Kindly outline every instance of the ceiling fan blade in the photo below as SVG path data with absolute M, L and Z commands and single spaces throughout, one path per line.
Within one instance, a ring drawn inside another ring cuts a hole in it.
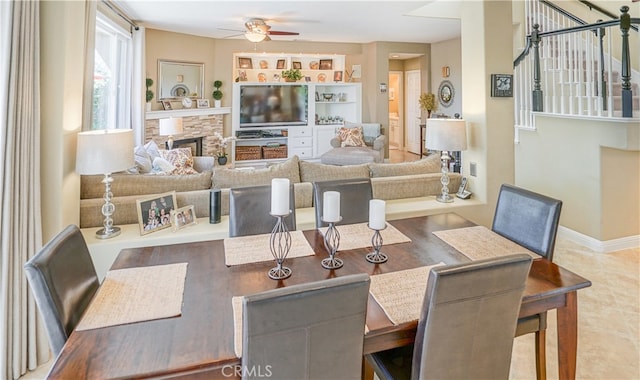
M 244 36 L 244 33 L 238 33 L 240 34 L 236 34 L 223 37 L 223 39 L 231 38 L 235 37 Z
M 299 33 L 297 32 L 278 31 L 273 31 L 271 30 L 267 32 L 267 34 L 272 35 L 299 35 Z
M 217 30 L 231 31 L 241 33 L 245 31 L 245 30 L 236 29 L 224 28 L 217 28 Z

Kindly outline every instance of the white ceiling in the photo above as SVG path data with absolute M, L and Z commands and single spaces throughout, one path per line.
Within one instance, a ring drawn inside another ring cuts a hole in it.
M 460 36 L 459 6 L 463 2 L 458 0 L 404 1 L 311 1 L 307 0 L 289 1 L 253 1 L 231 0 L 188 1 L 170 0 L 117 0 L 113 2 L 135 21 L 150 28 L 216 38 L 245 38 L 241 35 L 229 37 L 243 32 L 246 19 L 255 17 L 264 18 L 273 30 L 300 32 L 298 36 L 271 36 L 273 41 L 300 41 L 366 43 L 375 41 L 429 43 L 439 42 Z M 268 40 L 259 44 L 269 44 Z

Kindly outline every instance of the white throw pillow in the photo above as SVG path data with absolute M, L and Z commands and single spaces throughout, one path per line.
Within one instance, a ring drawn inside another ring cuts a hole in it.
M 165 159 L 161 157 L 158 157 L 153 160 L 153 168 L 152 172 L 156 174 L 164 174 L 168 175 L 172 174 L 176 167 L 170 163 L 170 162 Z
M 152 170 L 152 160 L 150 156 L 143 145 L 134 148 L 134 155 L 137 171 L 137 172 L 141 174 L 148 173 Z
M 152 162 L 156 158 L 162 157 L 162 156 L 156 143 L 152 140 L 151 140 L 144 145 L 145 149 L 149 155 Z

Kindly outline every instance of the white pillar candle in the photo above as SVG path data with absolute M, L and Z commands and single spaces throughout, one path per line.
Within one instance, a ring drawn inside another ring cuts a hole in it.
M 326 222 L 338 222 L 340 219 L 340 193 L 336 191 L 327 191 L 323 193 L 323 220 Z
M 385 228 L 385 208 L 386 204 L 384 200 L 372 199 L 369 203 L 369 227 L 372 229 L 381 230 Z
M 272 178 L 271 199 L 271 215 L 285 215 L 290 213 L 289 204 L 289 195 L 290 181 L 286 178 Z

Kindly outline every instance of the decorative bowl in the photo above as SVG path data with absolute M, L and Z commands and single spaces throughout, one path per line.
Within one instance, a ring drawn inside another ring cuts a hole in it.
M 326 101 L 331 101 L 333 99 L 334 95 L 333 93 L 323 93 L 323 97 L 325 100 Z

